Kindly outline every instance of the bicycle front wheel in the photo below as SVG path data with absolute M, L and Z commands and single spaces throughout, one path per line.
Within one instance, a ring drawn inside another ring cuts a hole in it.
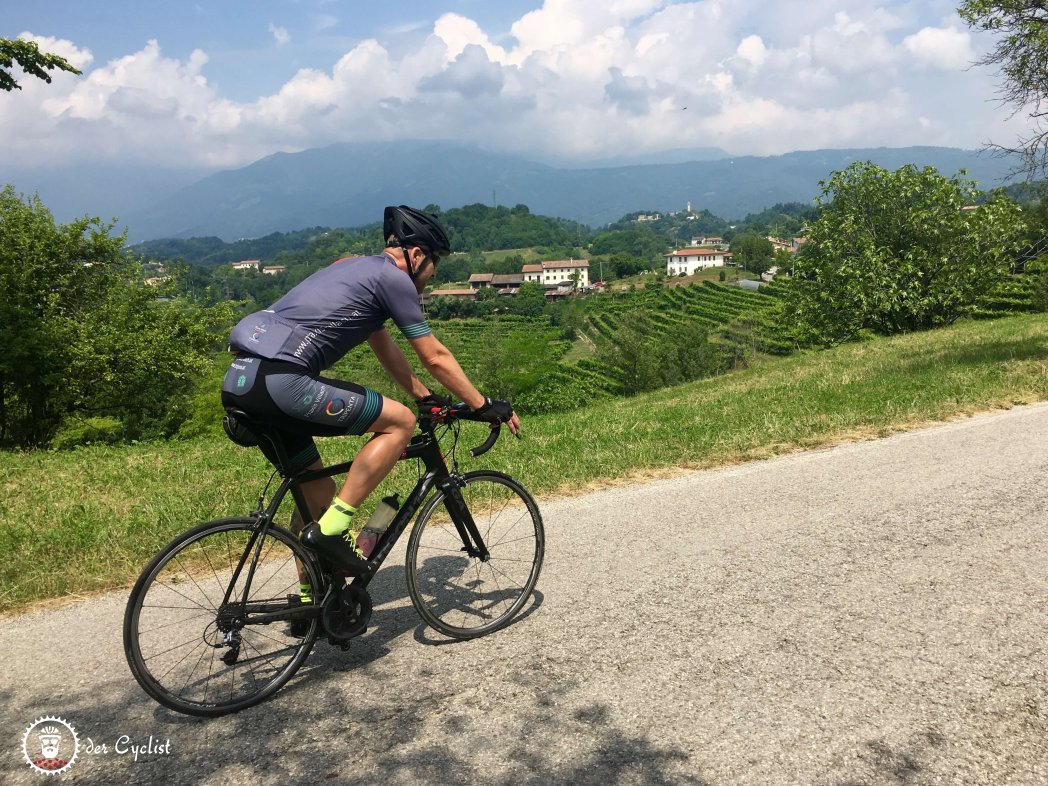
M 460 639 L 476 638 L 504 627 L 519 613 L 529 599 L 538 579 L 544 555 L 544 529 L 538 507 L 528 491 L 511 477 L 494 471 L 481 470 L 466 474 L 459 492 L 490 555 L 486 561 L 469 555 L 450 514 L 444 492 L 438 492 L 421 511 L 410 536 L 406 559 L 407 585 L 413 604 L 427 624 L 448 636 Z
M 252 540 L 258 523 L 252 518 L 216 520 L 199 526 L 174 539 L 146 567 L 131 592 L 123 621 L 125 654 L 134 677 L 149 695 L 169 709 L 192 715 L 215 716 L 235 712 L 265 700 L 288 681 L 306 658 L 317 636 L 319 621 L 316 616 L 298 623 L 304 630 L 295 631 L 286 619 L 252 623 L 252 616 L 286 612 L 298 604 L 299 565 L 316 592 L 322 591 L 322 580 L 313 558 L 290 533 L 272 525 L 265 534 L 247 593 L 245 589 L 257 542 Z M 247 557 L 238 575 L 237 568 L 246 553 Z

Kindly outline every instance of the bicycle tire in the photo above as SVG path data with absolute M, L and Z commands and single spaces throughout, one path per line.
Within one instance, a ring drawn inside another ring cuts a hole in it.
M 538 507 L 531 495 L 518 481 L 505 474 L 488 470 L 480 470 L 464 474 L 460 490 L 492 557 L 485 563 L 464 553 L 462 541 L 443 503 L 446 495 L 440 490 L 426 503 L 416 520 L 407 546 L 406 563 L 407 585 L 412 602 L 419 614 L 430 627 L 452 638 L 471 639 L 499 630 L 509 624 L 529 600 L 539 577 L 544 555 L 544 528 Z
M 310 652 L 319 632 L 319 617 L 312 619 L 305 637 L 292 635 L 284 622 L 243 626 L 232 655 L 233 645 L 222 641 L 225 635 L 219 628 L 221 603 L 234 570 L 258 522 L 252 518 L 230 518 L 203 523 L 175 538 L 150 561 L 132 589 L 125 612 L 123 631 L 125 654 L 132 673 L 145 692 L 164 706 L 184 714 L 211 717 L 233 713 L 264 701 L 290 680 Z M 247 603 L 280 605 L 292 602 L 287 595 L 298 595 L 297 558 L 305 568 L 315 592 L 322 592 L 323 579 L 314 559 L 290 532 L 271 525 L 264 541 Z M 239 577 L 232 597 L 239 598 L 250 564 L 249 559 Z

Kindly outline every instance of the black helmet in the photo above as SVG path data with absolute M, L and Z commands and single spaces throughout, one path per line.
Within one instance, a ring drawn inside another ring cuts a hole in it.
M 386 241 L 391 237 L 395 237 L 401 247 L 420 246 L 438 257 L 450 253 L 450 242 L 446 232 L 435 215 L 403 205 L 386 207 L 384 211 L 383 233 Z

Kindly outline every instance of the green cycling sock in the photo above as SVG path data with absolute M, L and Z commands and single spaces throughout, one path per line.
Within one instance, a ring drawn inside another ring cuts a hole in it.
M 312 588 L 310 583 L 299 583 L 299 594 L 301 603 L 306 604 L 312 603 Z
M 335 497 L 330 505 L 321 517 L 318 523 L 322 533 L 329 536 L 342 534 L 348 530 L 353 515 L 357 512 L 357 508 Z

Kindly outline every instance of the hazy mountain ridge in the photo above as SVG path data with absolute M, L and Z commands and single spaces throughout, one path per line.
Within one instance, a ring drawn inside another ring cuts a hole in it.
M 398 142 L 336 145 L 293 153 L 278 153 L 241 168 L 214 173 L 153 202 L 131 198 L 135 183 L 128 179 L 128 203 L 136 207 L 116 214 L 129 231 L 129 242 L 168 237 L 216 236 L 228 241 L 318 226 L 358 226 L 380 220 L 383 205 L 396 203 L 437 204 L 446 209 L 475 203 L 524 204 L 537 214 L 567 218 L 598 228 L 634 211 L 675 211 L 690 206 L 733 220 L 782 202 L 809 202 L 820 192 L 819 181 L 857 160 L 869 160 L 891 169 L 910 163 L 937 168 L 948 176 L 963 168 L 986 189 L 1003 183 L 1012 165 L 1005 159 L 953 148 L 919 147 L 804 151 L 769 157 L 751 156 L 628 166 L 551 166 L 514 155 L 495 153 L 447 142 Z M 695 157 L 715 155 L 716 151 L 699 149 Z M 672 151 L 666 155 L 682 158 L 688 151 Z

